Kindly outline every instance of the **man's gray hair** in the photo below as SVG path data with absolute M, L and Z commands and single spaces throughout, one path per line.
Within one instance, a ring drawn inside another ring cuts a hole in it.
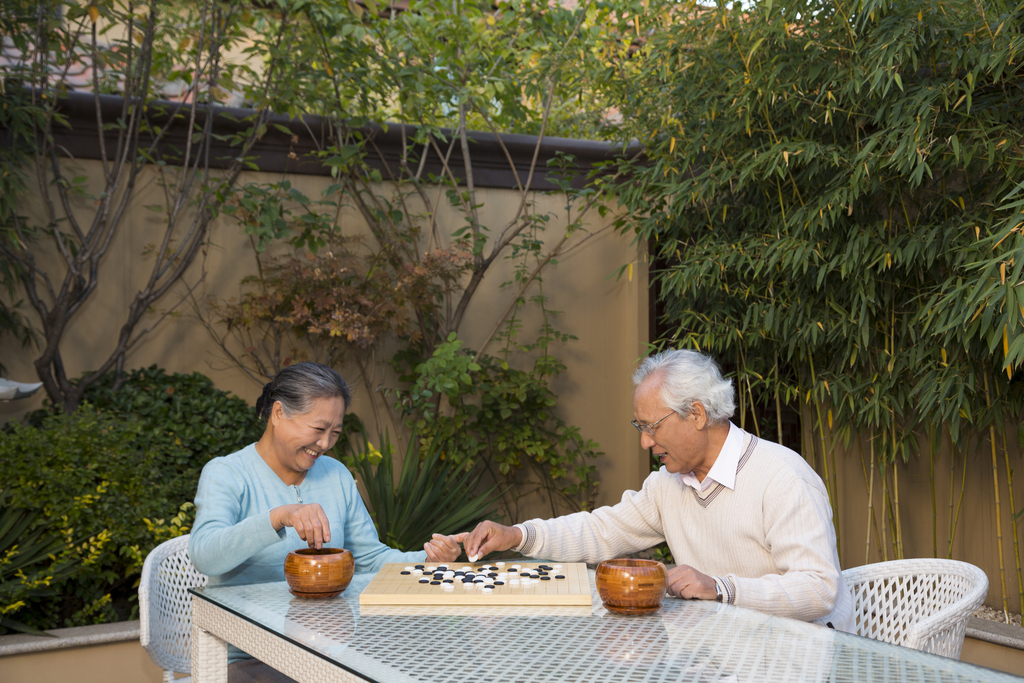
M 724 380 L 716 362 L 709 356 L 690 350 L 678 349 L 665 351 L 649 357 L 644 360 L 634 374 L 633 380 L 636 387 L 654 375 L 661 375 L 661 393 L 664 404 L 684 418 L 691 413 L 693 402 L 703 404 L 709 424 L 725 423 L 735 412 L 735 404 L 732 380 Z

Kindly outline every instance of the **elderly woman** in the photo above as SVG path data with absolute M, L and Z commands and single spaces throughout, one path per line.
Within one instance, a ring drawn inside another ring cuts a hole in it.
M 211 586 L 282 581 L 285 556 L 300 545 L 343 547 L 352 552 L 357 571 L 375 571 L 388 562 L 454 561 L 460 555 L 459 536 L 434 535 L 421 552 L 400 552 L 381 543 L 349 470 L 335 459 L 323 456 L 332 448 L 341 434 L 343 418 L 351 399 L 347 384 L 331 367 L 307 362 L 286 367 L 266 386 L 256 404 L 257 415 L 267 424 L 261 440 L 229 455 L 211 460 L 202 470 L 195 501 L 197 512 L 188 550 L 196 569 L 209 576 Z M 234 648 L 229 654 L 229 680 L 281 680 L 273 670 L 257 671 L 261 665 Z

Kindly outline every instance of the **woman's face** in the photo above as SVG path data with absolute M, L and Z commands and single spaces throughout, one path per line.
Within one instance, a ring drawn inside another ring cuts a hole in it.
M 317 459 L 332 448 L 341 434 L 342 422 L 345 412 L 344 402 L 341 397 L 315 399 L 308 412 L 290 417 L 286 415 L 280 402 L 275 402 L 271 413 L 270 422 L 273 428 L 273 451 L 282 469 L 301 478 L 315 463 Z

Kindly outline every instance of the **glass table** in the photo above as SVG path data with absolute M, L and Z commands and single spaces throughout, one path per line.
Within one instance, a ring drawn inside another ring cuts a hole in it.
M 374 575 L 357 574 L 343 596 L 326 600 L 294 599 L 284 583 L 193 588 L 192 640 L 193 682 L 225 683 L 227 675 L 227 643 L 231 643 L 300 682 L 341 681 L 464 683 L 592 683 L 869 682 L 946 683 L 976 681 L 1022 683 L 1024 678 L 784 618 L 712 602 L 665 598 L 662 609 L 653 615 L 626 618 L 605 611 L 595 589 L 591 607 L 428 607 L 359 605 L 359 594 Z

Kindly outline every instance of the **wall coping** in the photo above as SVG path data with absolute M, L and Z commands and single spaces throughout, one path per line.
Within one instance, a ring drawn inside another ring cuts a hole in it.
M 639 155 L 642 148 L 637 140 L 628 144 L 554 137 L 469 131 L 469 145 L 475 187 L 513 189 L 526 181 L 536 153 L 535 172 L 529 190 L 548 191 L 560 189 L 546 178 L 550 172 L 546 163 L 560 153 L 575 156 L 575 172 L 570 175 L 570 185 L 578 189 L 588 185 L 591 173 L 603 173 L 605 164 Z M 330 177 L 332 168 L 324 165 L 316 153 L 335 142 L 330 119 L 312 114 L 294 118 L 272 113 L 267 122 L 267 133 L 253 146 L 249 161 L 256 169 L 267 172 Z M 58 99 L 58 107 L 68 126 L 55 126 L 53 142 L 60 154 L 78 159 L 102 159 L 97 132 L 97 114 L 108 127 L 103 137 L 109 154 L 117 147 L 118 133 L 112 123 L 125 113 L 125 98 L 114 95 L 94 95 L 88 92 L 70 91 Z M 385 126 L 369 125 L 356 130 L 369 141 L 368 166 L 380 171 L 384 181 L 400 176 L 403 150 L 417 130 L 413 125 L 389 124 Z M 190 133 L 187 124 L 191 106 L 176 102 L 157 100 L 146 103 L 146 117 L 150 125 L 163 128 L 162 144 L 157 146 L 159 156 L 173 164 Z M 196 110 L 197 126 L 211 114 L 214 135 L 226 137 L 246 131 L 256 110 L 220 106 L 200 107 Z M 227 168 L 238 154 L 238 149 L 218 138 L 212 145 L 209 157 L 210 168 Z M 452 145 L 448 165 L 460 182 L 465 173 L 461 145 Z M 443 165 L 435 150 L 427 149 L 424 160 L 424 174 L 443 175 Z M 438 148 L 446 151 L 454 131 L 441 128 Z M 12 145 L 8 132 L 0 127 L 0 146 Z M 143 134 L 141 142 L 148 145 L 152 136 Z
M 138 641 L 140 637 L 140 621 L 132 621 L 47 630 L 53 637 L 19 634 L 0 636 L 0 657 L 22 654 L 50 651 L 128 641 Z
M 966 629 L 966 637 L 999 645 L 1019 650 L 1024 650 L 1024 628 L 1011 624 L 1007 624 L 969 616 Z

